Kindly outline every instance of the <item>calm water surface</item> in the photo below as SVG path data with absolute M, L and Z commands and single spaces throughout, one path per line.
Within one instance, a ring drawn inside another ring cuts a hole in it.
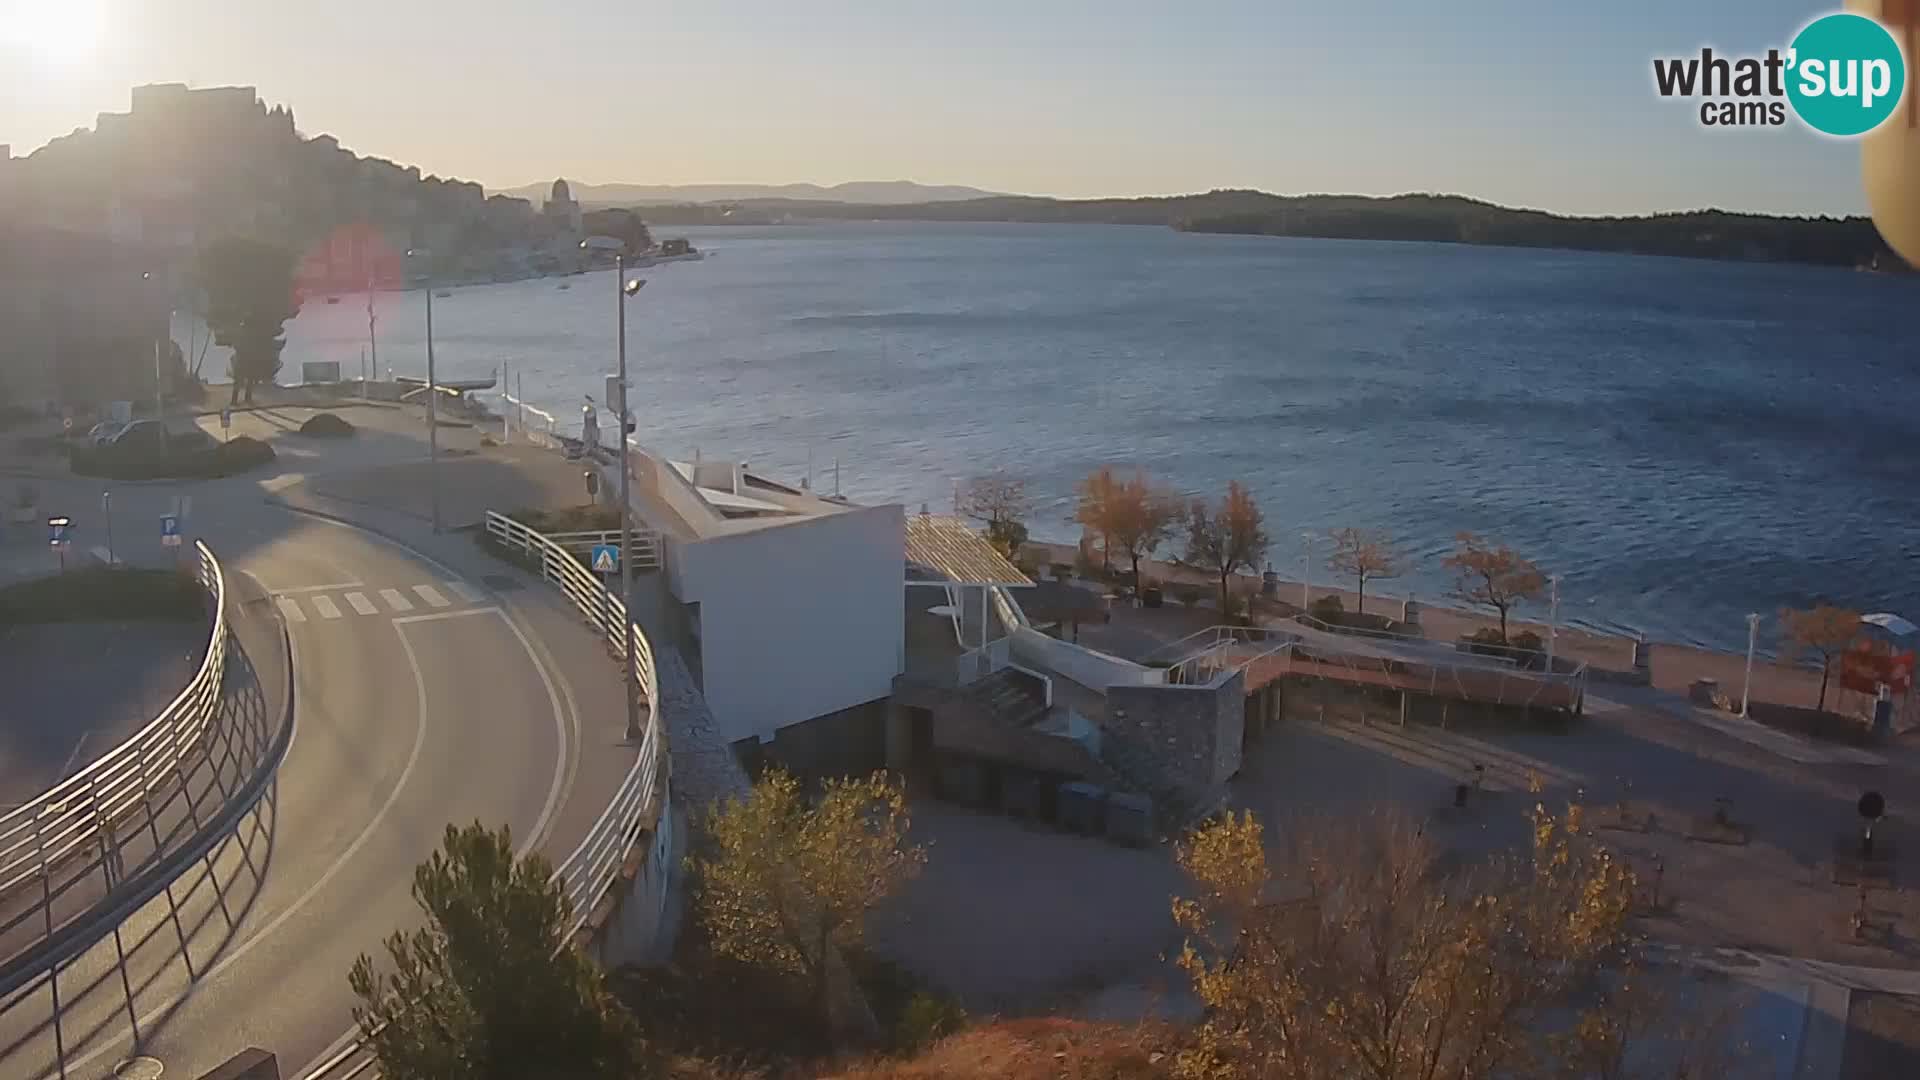
M 1275 569 L 1296 576 L 1302 563 L 1301 531 L 1356 525 L 1392 529 L 1417 566 L 1385 591 L 1439 596 L 1447 582 L 1439 561 L 1458 529 L 1488 532 L 1565 576 L 1563 613 L 1591 623 L 1639 629 L 1661 639 L 1742 646 L 1745 614 L 1823 597 L 1920 618 L 1920 523 L 1913 413 L 1920 396 L 1920 281 L 1822 269 L 1434 245 L 1186 235 L 1158 228 L 877 224 L 686 231 L 712 258 L 653 269 L 628 314 L 642 440 L 669 453 L 737 457 L 797 482 L 811 460 L 825 490 L 837 458 L 844 491 L 859 500 L 949 506 L 956 478 L 998 468 L 1027 478 L 1040 503 L 1035 535 L 1068 540 L 1073 484 L 1100 463 L 1142 466 L 1175 489 L 1212 495 L 1237 478 L 1252 488 L 1268 517 Z M 613 280 L 608 274 L 461 289 L 435 304 L 436 352 L 443 377 L 483 376 L 510 363 L 533 401 L 571 418 L 613 365 Z M 352 374 L 367 343 L 364 303 L 355 298 L 309 305 L 292 327 L 286 363 L 335 358 Z M 414 375 L 424 370 L 422 293 L 380 297 L 379 366 Z

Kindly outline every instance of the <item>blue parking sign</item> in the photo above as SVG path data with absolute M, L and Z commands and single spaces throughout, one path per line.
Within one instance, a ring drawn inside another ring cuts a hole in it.
M 171 547 L 179 545 L 181 541 L 178 516 L 174 514 L 162 514 L 161 519 L 161 537 L 163 546 Z

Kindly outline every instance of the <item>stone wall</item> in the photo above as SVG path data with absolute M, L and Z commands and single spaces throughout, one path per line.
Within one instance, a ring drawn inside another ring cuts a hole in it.
M 1245 674 L 1236 672 L 1215 686 L 1111 686 L 1106 689 L 1107 709 L 1103 726 L 1110 760 L 1124 760 L 1129 773 L 1179 792 L 1198 805 L 1213 802 L 1241 767 L 1245 720 Z M 1149 769 L 1156 775 L 1149 777 L 1138 775 Z

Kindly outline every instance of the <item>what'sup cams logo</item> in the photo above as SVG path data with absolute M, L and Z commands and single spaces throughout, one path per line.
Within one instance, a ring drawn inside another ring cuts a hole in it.
M 1769 49 L 1764 56 L 1723 56 L 1706 47 L 1696 56 L 1653 59 L 1654 85 L 1662 98 L 1699 99 L 1699 122 L 1708 128 L 1780 126 L 1786 125 L 1789 108 L 1806 126 L 1830 136 L 1853 137 L 1870 132 L 1893 115 L 1906 86 L 1907 66 L 1899 40 L 1880 22 L 1859 14 L 1839 13 L 1819 17 L 1804 27 L 1785 50 Z M 1911 36 L 1920 20 L 1920 9 L 1897 17 L 1905 17 L 1903 32 Z M 1920 7 L 1889 3 L 1888 8 Z

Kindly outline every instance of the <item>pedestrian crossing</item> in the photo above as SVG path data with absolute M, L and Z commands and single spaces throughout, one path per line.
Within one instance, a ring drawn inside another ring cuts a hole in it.
M 437 610 L 489 602 L 488 594 L 466 581 L 449 580 L 401 587 L 348 587 L 313 589 L 290 589 L 276 594 L 275 603 L 289 624 L 344 620 L 360 617 L 382 617 L 410 613 L 420 609 Z

